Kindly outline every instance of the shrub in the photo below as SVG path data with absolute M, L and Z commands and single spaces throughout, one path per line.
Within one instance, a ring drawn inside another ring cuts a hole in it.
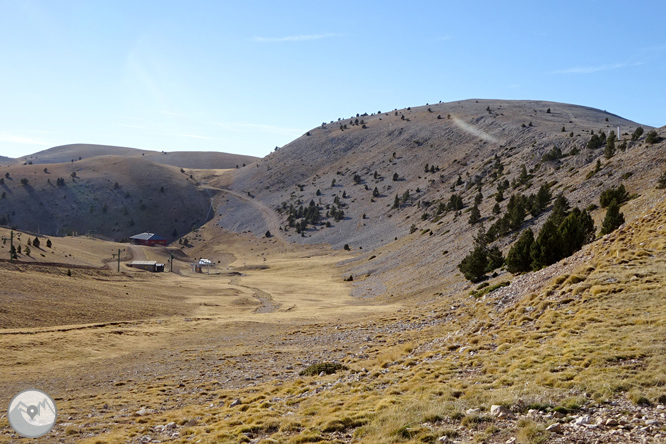
M 542 161 L 550 161 L 560 159 L 564 157 L 563 153 L 559 147 L 554 146 L 551 150 L 542 156 Z
M 28 185 L 29 181 L 27 178 L 22 178 L 20 182 L 21 182 L 21 184 L 25 186 L 26 185 Z
M 648 144 L 653 144 L 657 143 L 661 141 L 661 138 L 656 131 L 657 130 L 652 130 L 647 133 L 645 141 Z
M 600 199 L 600 203 L 602 208 L 607 208 L 614 199 L 618 205 L 628 200 L 629 198 L 629 194 L 626 190 L 624 185 L 620 184 L 617 188 L 610 188 L 602 192 Z
M 392 177 L 393 182 L 394 181 L 398 181 L 399 180 L 399 176 L 397 172 L 395 172 Z
M 637 141 L 642 135 L 644 131 L 645 130 L 641 127 L 639 127 L 632 133 L 631 140 L 632 141 Z
M 662 189 L 666 188 L 666 170 L 660 177 L 658 181 L 657 189 Z
M 346 251 L 350 251 L 350 248 L 348 244 L 345 244 L 343 248 Z
M 333 374 L 341 370 L 348 370 L 348 367 L 338 363 L 324 362 L 310 365 L 299 373 L 300 376 L 315 376 L 320 374 L 323 372 L 328 375 Z

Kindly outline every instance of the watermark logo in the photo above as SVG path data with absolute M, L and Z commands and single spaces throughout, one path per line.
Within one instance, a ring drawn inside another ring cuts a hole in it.
M 35 389 L 29 389 L 21 392 L 14 397 L 10 403 L 7 417 L 11 426 L 19 435 L 29 438 L 35 438 L 40 437 L 46 434 L 51 430 L 55 423 L 57 418 L 57 411 L 56 406 L 52 398 L 43 391 Z

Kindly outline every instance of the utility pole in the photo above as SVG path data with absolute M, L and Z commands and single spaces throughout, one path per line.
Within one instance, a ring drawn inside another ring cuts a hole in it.
M 124 249 L 118 249 L 118 251 L 117 253 L 113 253 L 112 255 L 115 259 L 117 256 L 117 271 L 120 272 L 120 265 L 121 255 L 121 251 L 124 251 Z
M 17 259 L 16 251 L 13 243 L 14 235 L 13 231 L 14 230 L 10 231 L 10 238 L 2 237 L 3 245 L 7 243 L 6 242 L 8 239 L 10 242 L 10 263 L 13 263 L 13 259 Z

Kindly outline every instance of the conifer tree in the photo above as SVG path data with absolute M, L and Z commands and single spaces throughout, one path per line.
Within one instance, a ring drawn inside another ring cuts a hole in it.
M 532 260 L 531 267 L 535 271 L 557 262 L 562 256 L 561 252 L 562 240 L 558 228 L 552 220 L 548 219 L 541 229 L 537 238 L 531 247 L 530 256 Z
M 512 246 L 507 255 L 506 260 L 506 266 L 508 271 L 512 273 L 531 271 L 531 258 L 530 253 L 532 244 L 534 243 L 534 235 L 532 230 L 529 228 L 522 232 L 517 242 Z
M 600 233 L 602 235 L 609 234 L 620 226 L 625 222 L 624 215 L 619 210 L 619 206 L 616 200 L 613 200 L 608 207 L 606 215 L 604 219 Z
M 594 238 L 595 229 L 593 220 L 587 211 L 582 211 L 578 208 L 574 208 L 561 224 L 559 230 L 562 242 L 561 249 L 562 258 L 567 257 L 579 250 L 587 243 L 591 242 Z
M 615 146 L 616 136 L 614 131 L 611 131 L 606 143 L 606 146 L 604 150 L 604 154 L 606 159 L 609 159 L 613 157 L 615 153 Z
M 505 260 L 498 246 L 493 246 L 487 250 L 486 256 L 488 262 L 486 268 L 486 272 L 490 272 L 504 265 Z
M 459 263 L 458 267 L 465 277 L 472 282 L 478 282 L 483 278 L 488 265 L 487 250 L 487 245 L 486 234 L 482 225 L 475 239 L 474 249 Z
M 477 205 L 474 205 L 471 210 L 470 212 L 469 223 L 473 225 L 479 221 L 481 217 L 481 215 Z

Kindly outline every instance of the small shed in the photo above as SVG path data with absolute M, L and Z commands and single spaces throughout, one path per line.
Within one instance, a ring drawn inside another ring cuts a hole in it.
M 157 263 L 156 261 L 134 261 L 129 264 L 130 268 L 131 267 L 140 269 L 153 272 L 164 272 L 164 264 Z
M 130 243 L 137 245 L 144 245 L 149 246 L 160 245 L 167 246 L 167 239 L 157 235 L 153 233 L 145 232 L 130 237 Z

